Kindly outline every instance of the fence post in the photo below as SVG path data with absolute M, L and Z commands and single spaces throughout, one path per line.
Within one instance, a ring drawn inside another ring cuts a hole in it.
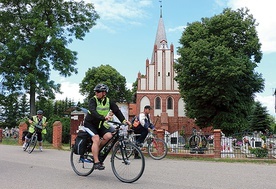
M 221 130 L 219 129 L 214 129 L 214 157 L 217 158 L 221 158 Z
M 53 147 L 59 149 L 61 148 L 62 144 L 62 123 L 59 121 L 55 121 L 53 124 Z
M 3 131 L 0 127 L 0 144 L 2 141 Z
M 23 132 L 28 129 L 28 127 L 27 123 L 23 122 L 22 121 L 19 125 L 19 133 L 18 140 L 18 144 L 21 145 L 23 144 L 22 138 L 23 136 Z
M 165 130 L 159 129 L 156 131 L 157 137 L 158 138 L 160 138 L 164 140 Z

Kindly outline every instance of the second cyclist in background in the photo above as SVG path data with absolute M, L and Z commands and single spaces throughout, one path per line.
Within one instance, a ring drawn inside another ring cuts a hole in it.
M 36 125 L 42 128 L 43 128 L 42 131 L 37 133 L 39 146 L 40 151 L 42 151 L 42 134 L 46 134 L 47 132 L 45 128 L 47 124 L 46 120 L 48 119 L 44 116 L 43 117 L 43 112 L 42 110 L 38 110 L 37 113 L 37 115 L 31 117 L 29 120 L 30 125 L 28 130 L 28 134 L 25 136 L 25 140 L 23 145 L 23 149 L 25 149 L 28 141 L 31 137 L 35 130 L 35 127 Z
M 134 120 L 133 129 L 135 134 L 139 134 L 141 135 L 137 137 L 136 141 L 136 145 L 141 147 L 144 141 L 147 136 L 150 129 L 154 129 L 155 127 L 152 123 L 150 117 L 150 113 L 151 107 L 148 105 L 147 104 L 144 108 L 144 111 L 140 113 L 138 117 L 136 118 L 137 120 Z M 136 123 L 137 125 L 135 125 L 135 121 Z M 138 120 L 138 124 L 137 123 Z

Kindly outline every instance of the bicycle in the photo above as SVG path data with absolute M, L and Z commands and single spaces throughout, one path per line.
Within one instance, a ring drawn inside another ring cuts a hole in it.
M 25 148 L 24 151 L 27 151 L 29 154 L 32 153 L 36 146 L 37 142 L 37 137 L 38 139 L 37 133 L 42 131 L 43 127 L 42 129 L 42 126 L 38 125 L 35 125 L 34 132 L 31 137 L 27 143 Z
M 111 157 L 111 164 L 112 170 L 115 176 L 121 181 L 127 183 L 131 183 L 137 181 L 142 175 L 144 171 L 145 167 L 145 159 L 140 149 L 135 145 L 127 140 L 121 127 L 126 125 L 121 123 L 112 121 L 107 121 L 112 123 L 116 126 L 115 131 L 112 138 L 100 149 L 99 158 L 100 162 L 103 163 L 107 157 L 109 153 L 113 148 L 114 144 L 118 143 L 115 148 L 112 152 Z M 84 155 L 79 155 L 75 154 L 72 147 L 70 158 L 71 166 L 73 170 L 77 175 L 82 176 L 87 176 L 91 174 L 94 170 L 94 161 L 93 156 L 91 152 L 92 141 L 90 135 L 88 139 L 88 144 L 85 151 Z M 140 155 L 141 159 L 134 159 L 134 151 Z
M 167 145 L 164 140 L 161 139 L 156 137 L 156 135 L 152 132 L 154 131 L 150 131 L 144 141 L 143 146 L 147 146 L 147 150 L 150 157 L 156 160 L 160 160 L 167 156 L 167 152 L 168 154 L 168 149 Z M 136 144 L 136 137 L 141 135 L 139 134 L 135 134 L 133 129 L 128 131 L 129 135 L 129 139 L 132 143 Z

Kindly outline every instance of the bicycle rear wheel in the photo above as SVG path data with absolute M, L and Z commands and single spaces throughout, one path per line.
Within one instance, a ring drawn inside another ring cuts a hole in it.
M 121 181 L 127 183 L 131 183 L 137 181 L 142 175 L 144 171 L 145 165 L 145 160 L 143 155 L 140 149 L 135 145 L 131 143 L 125 143 L 125 147 L 120 146 L 122 145 L 117 145 L 117 146 L 114 150 L 111 157 L 111 162 L 112 170 L 115 176 Z M 136 159 L 134 158 L 135 154 L 139 156 L 140 158 L 141 159 Z
M 151 157 L 156 160 L 160 160 L 164 158 L 167 154 L 168 150 L 168 148 L 165 142 L 161 139 L 156 138 L 154 139 L 153 139 L 151 143 L 148 146 L 148 153 L 150 156 Z
M 94 168 L 94 161 L 91 153 L 86 153 L 83 155 L 78 155 L 74 153 L 73 146 L 71 152 L 70 156 L 70 160 L 71 166 L 73 170 L 77 175 L 82 176 L 87 176 L 91 174 L 93 172 Z
M 29 144 L 27 148 L 29 150 L 27 150 L 29 154 L 32 153 L 37 143 L 37 135 L 35 134 L 33 134 L 29 142 Z

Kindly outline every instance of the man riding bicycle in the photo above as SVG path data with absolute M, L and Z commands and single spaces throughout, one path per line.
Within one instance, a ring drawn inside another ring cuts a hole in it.
M 136 145 L 140 147 L 143 145 L 144 141 L 148 134 L 150 130 L 155 128 L 150 119 L 150 113 L 151 107 L 148 105 L 146 105 L 143 112 L 141 112 L 134 122 L 138 122 L 138 124 L 133 124 L 133 129 L 135 134 L 139 134 L 141 135 L 136 138 Z M 140 157 L 135 157 L 138 158 Z
M 113 119 L 110 113 L 110 109 L 122 123 L 126 123 L 130 126 L 130 122 L 126 120 L 124 116 L 115 102 L 111 101 L 106 95 L 109 90 L 108 86 L 104 84 L 98 84 L 94 89 L 95 95 L 90 99 L 88 108 L 88 112 L 85 118 L 84 123 L 84 128 L 92 137 L 93 144 L 91 148 L 94 160 L 94 168 L 102 171 L 105 167 L 100 162 L 98 157 L 99 155 L 99 149 L 105 144 L 112 138 L 112 129 L 106 121 Z M 85 161 L 85 159 L 82 160 Z
M 41 132 L 37 132 L 37 134 L 39 146 L 40 151 L 42 152 L 42 134 L 46 134 L 47 132 L 45 128 L 47 124 L 46 120 L 48 119 L 44 116 L 43 117 L 43 112 L 42 110 L 38 110 L 37 113 L 37 115 L 33 116 L 29 119 L 30 127 L 29 125 L 28 133 L 25 137 L 25 141 L 23 145 L 23 149 L 25 149 L 27 145 L 27 142 L 31 139 L 32 135 L 33 134 L 35 130 L 35 126 L 42 128 L 42 130 Z

